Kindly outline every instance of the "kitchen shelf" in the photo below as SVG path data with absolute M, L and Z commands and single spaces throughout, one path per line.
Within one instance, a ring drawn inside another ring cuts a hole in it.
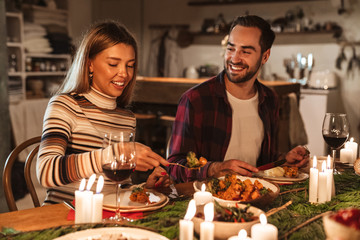
M 335 32 L 331 31 L 312 32 L 286 32 L 276 33 L 276 36 L 274 44 L 304 44 L 325 43 L 336 43 L 337 39 L 333 37 Z M 221 45 L 222 40 L 226 34 L 222 34 L 200 33 L 193 33 L 194 39 L 193 44 L 216 45 Z
M 26 76 L 31 77 L 37 76 L 41 77 L 48 76 L 64 76 L 66 75 L 66 71 L 56 72 L 49 72 L 45 71 L 43 72 L 39 72 L 35 71 L 37 72 L 26 72 Z
M 205 1 L 189 1 L 188 4 L 190 6 L 201 6 L 222 5 L 241 4 L 251 4 L 268 3 L 285 2 L 289 3 L 290 2 L 307 2 L 322 1 L 326 1 L 324 0 L 291 0 L 293 1 L 285 0 L 222 0 L 214 1 L 216 0 L 211 1 L 207 0 Z

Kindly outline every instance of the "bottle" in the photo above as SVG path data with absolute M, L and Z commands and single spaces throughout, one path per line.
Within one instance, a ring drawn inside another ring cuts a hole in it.
M 17 72 L 18 68 L 17 70 L 17 58 L 16 54 L 12 53 L 11 55 L 10 53 L 9 60 L 9 72 Z

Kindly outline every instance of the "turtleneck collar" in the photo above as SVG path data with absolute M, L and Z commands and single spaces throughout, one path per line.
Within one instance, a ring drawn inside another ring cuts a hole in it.
M 89 91 L 89 92 L 83 94 L 84 97 L 86 98 L 95 105 L 100 108 L 108 109 L 112 110 L 116 108 L 117 104 L 116 99 L 116 97 L 109 96 L 103 93 L 102 93 L 91 86 L 91 88 Z

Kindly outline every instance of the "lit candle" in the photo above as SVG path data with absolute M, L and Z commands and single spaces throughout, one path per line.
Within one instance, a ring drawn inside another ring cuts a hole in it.
M 211 193 L 206 191 L 205 192 L 206 187 L 205 184 L 202 184 L 201 191 L 195 192 L 194 194 L 194 198 L 196 202 L 196 205 L 204 205 L 210 202 L 213 202 L 213 198 Z
M 327 191 L 328 189 L 327 196 L 327 201 L 331 201 L 332 196 L 336 195 L 335 194 L 335 189 L 333 177 L 332 160 L 330 156 L 331 155 L 328 155 L 326 164 L 327 164 L 326 170 L 325 170 L 327 178 Z
M 350 163 L 352 163 L 353 164 L 357 158 L 358 152 L 358 145 L 355 141 L 354 143 L 354 138 L 350 138 L 350 141 L 349 141 L 345 143 L 345 147 L 346 149 L 350 149 L 354 152 L 351 153 L 353 154 L 352 159 Z
M 85 209 L 83 208 L 84 204 L 85 200 L 86 201 L 84 189 L 85 189 L 86 181 L 85 179 L 82 179 L 81 184 L 80 182 L 79 190 L 76 190 L 75 193 L 75 224 L 85 223 L 86 221 L 84 217 L 84 213 Z
M 260 214 L 260 223 L 256 224 L 254 224 L 251 228 L 251 236 L 253 240 L 277 240 L 278 238 L 278 230 L 275 225 L 269 224 L 267 223 L 267 219 L 265 215 L 266 214 Z
M 200 224 L 200 240 L 213 240 L 214 238 L 214 225 L 212 221 L 213 221 L 214 215 L 214 206 L 213 202 L 210 202 L 206 204 L 204 208 L 205 221 Z
M 344 148 L 340 150 L 340 162 L 345 163 L 352 163 L 353 154 L 353 150 L 349 148 Z
M 322 170 L 323 171 L 319 172 L 318 193 L 318 203 L 323 203 L 327 201 L 328 191 L 327 186 L 327 176 L 325 170 L 326 166 L 326 162 L 324 161 L 322 164 Z
M 247 236 L 247 231 L 245 229 L 241 229 L 238 234 L 237 236 L 233 236 L 227 239 L 230 240 L 250 240 L 252 239 Z
M 104 180 L 103 176 L 100 176 L 98 179 L 96 190 L 96 194 L 93 195 L 92 200 L 92 213 L 91 222 L 94 223 L 100 222 L 102 221 L 103 205 L 103 195 L 101 192 L 104 184 Z
M 196 203 L 194 199 L 192 199 L 189 203 L 186 214 L 185 213 L 184 219 L 179 221 L 180 230 L 179 231 L 179 240 L 191 240 L 193 239 L 193 235 L 194 223 L 191 221 L 194 216 L 196 212 Z
M 315 203 L 317 202 L 318 190 L 318 172 L 319 172 L 317 168 L 317 159 L 315 155 L 313 158 L 313 166 L 311 169 L 310 167 L 309 185 L 309 202 L 311 203 Z

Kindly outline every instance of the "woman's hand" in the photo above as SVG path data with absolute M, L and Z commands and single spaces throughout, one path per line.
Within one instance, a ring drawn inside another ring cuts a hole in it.
M 288 152 L 285 157 L 288 164 L 298 167 L 303 167 L 307 165 L 309 161 L 309 151 L 305 148 L 301 146 L 297 146 Z
M 135 143 L 136 151 L 136 170 L 142 171 L 146 171 L 155 168 L 153 167 L 157 167 L 161 164 L 165 166 L 168 166 L 168 162 L 163 158 L 159 155 L 152 151 L 150 147 L 147 146 L 137 142 Z
M 168 187 L 171 183 L 170 177 L 164 169 L 160 167 L 156 167 L 152 173 L 148 178 L 145 187 L 148 188 L 156 188 L 160 186 L 164 187 Z

